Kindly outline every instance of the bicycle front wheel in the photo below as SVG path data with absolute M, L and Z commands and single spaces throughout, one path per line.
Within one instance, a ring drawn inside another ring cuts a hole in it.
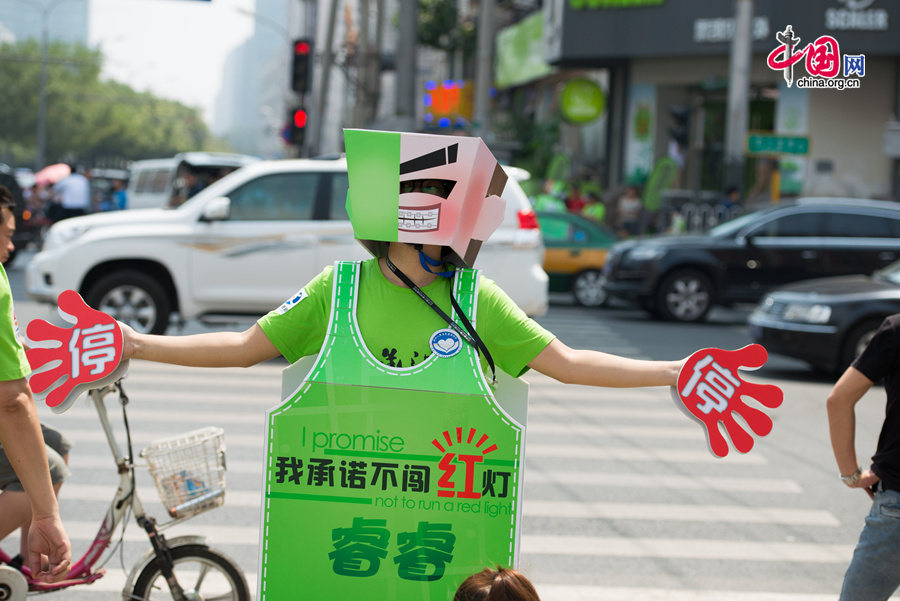
M 194 545 L 185 545 L 170 549 L 173 562 L 174 575 L 185 593 L 185 597 L 190 600 L 250 601 L 250 593 L 242 571 L 230 558 L 219 552 L 204 546 Z M 154 559 L 142 571 L 138 577 L 132 593 L 132 600 L 137 601 L 160 601 L 172 599 L 172 594 L 160 568 L 158 559 Z

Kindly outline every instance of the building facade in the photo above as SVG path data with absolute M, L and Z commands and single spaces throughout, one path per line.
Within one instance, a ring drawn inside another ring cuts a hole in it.
M 745 197 L 761 199 L 806 194 L 900 199 L 900 177 L 897 158 L 886 147 L 891 124 L 900 112 L 900 3 L 889 0 L 754 0 L 751 30 L 752 42 L 744 188 Z M 608 72 L 604 177 L 608 184 L 646 180 L 661 158 L 672 158 L 680 168 L 675 185 L 691 191 L 719 191 L 730 184 L 723 169 L 731 47 L 735 29 L 735 3 L 698 0 L 547 0 L 543 8 L 545 61 L 565 75 L 599 70 Z

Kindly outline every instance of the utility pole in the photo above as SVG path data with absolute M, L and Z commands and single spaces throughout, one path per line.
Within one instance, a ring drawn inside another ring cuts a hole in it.
M 370 101 L 368 97 L 369 93 L 369 74 L 370 44 L 369 40 L 370 0 L 358 0 L 360 13 L 359 35 L 357 39 L 356 54 L 356 78 L 355 103 L 352 122 L 355 128 L 365 127 L 367 120 L 367 106 Z
M 330 81 L 331 68 L 334 60 L 333 45 L 338 6 L 339 2 L 331 1 L 325 42 L 319 46 L 319 55 L 322 59 L 321 75 L 319 81 L 318 98 L 315 106 L 316 114 L 313 119 L 312 136 L 307 137 L 307 142 L 304 152 L 304 157 L 319 153 L 322 134 L 323 123 L 325 119 L 325 109 Z
M 735 0 L 735 29 L 731 48 L 725 145 L 725 164 L 726 186 L 734 185 L 743 191 L 744 177 L 744 150 L 749 110 L 749 95 L 751 52 L 751 40 L 753 9 L 753 0 Z
M 405 131 L 410 131 L 414 129 L 415 114 L 415 83 L 417 72 L 417 29 L 418 19 L 417 0 L 400 0 L 399 23 L 396 63 L 396 114 L 398 129 Z
M 474 134 L 483 137 L 489 133 L 490 125 L 490 90 L 492 83 L 493 63 L 494 20 L 495 8 L 494 0 L 480 0 L 478 26 L 474 116 L 475 126 Z

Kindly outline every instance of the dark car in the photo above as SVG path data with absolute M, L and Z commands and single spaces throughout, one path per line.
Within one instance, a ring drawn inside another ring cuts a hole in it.
M 605 270 L 605 288 L 610 295 L 637 302 L 647 310 L 665 319 L 688 322 L 702 320 L 714 304 L 756 303 L 770 289 L 800 280 L 852 274 L 869 274 L 900 258 L 900 203 L 854 199 L 807 198 L 753 212 L 717 226 L 700 236 L 663 236 L 619 243 L 612 248 Z
M 602 283 L 602 270 L 605 264 L 608 250 L 617 239 L 613 232 L 591 220 L 571 213 L 546 211 L 536 212 L 545 247 L 545 253 L 543 266 L 549 277 L 549 290 L 553 292 L 572 292 L 577 303 L 583 306 L 600 306 L 605 303 L 606 295 Z
M 820 370 L 831 372 L 842 371 L 855 359 L 871 338 L 885 317 L 900 312 L 900 260 L 870 276 L 846 276 L 805 281 L 774 290 L 765 296 L 749 318 L 750 333 L 755 342 L 762 344 L 768 351 L 803 360 Z

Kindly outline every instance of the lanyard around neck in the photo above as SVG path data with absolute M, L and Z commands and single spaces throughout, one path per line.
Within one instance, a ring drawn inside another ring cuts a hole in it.
M 494 362 L 487 348 L 466 316 L 457 303 L 451 291 L 450 297 L 453 308 L 465 326 L 465 330 L 454 321 L 402 271 L 385 255 L 385 260 L 388 267 L 408 287 L 412 290 L 430 307 L 442 318 L 446 321 L 448 325 L 468 343 L 483 354 L 492 372 L 492 383 L 496 385 L 496 374 Z

